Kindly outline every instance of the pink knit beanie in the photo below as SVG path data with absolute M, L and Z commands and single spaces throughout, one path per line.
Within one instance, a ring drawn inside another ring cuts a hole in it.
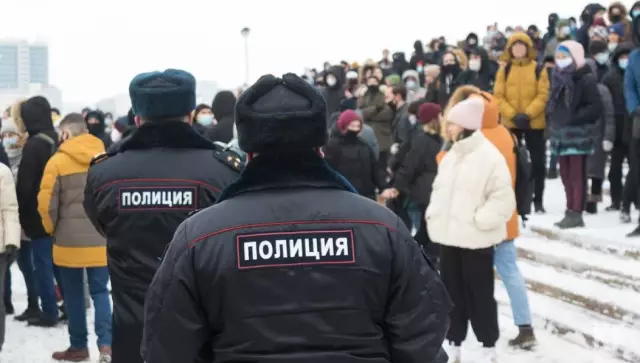
M 476 130 L 482 128 L 482 123 L 484 111 L 484 103 L 482 99 L 478 97 L 470 97 L 458 103 L 451 108 L 446 116 L 446 121 L 456 124 L 468 130 Z

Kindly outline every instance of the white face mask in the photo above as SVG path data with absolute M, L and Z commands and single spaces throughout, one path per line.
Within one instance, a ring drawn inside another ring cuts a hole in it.
M 573 62 L 574 61 L 570 58 L 565 58 L 563 59 L 557 59 L 555 60 L 557 68 L 563 69 L 569 67 Z
M 571 34 L 571 28 L 567 26 L 560 28 L 560 34 L 564 36 L 567 36 Z
M 417 117 L 414 115 L 409 115 L 409 123 L 410 121 L 411 125 L 415 125 L 417 122 Z
M 326 80 L 327 85 L 330 87 L 332 87 L 336 85 L 337 81 L 335 77 L 327 77 Z
M 411 80 L 406 82 L 406 88 L 413 90 L 414 89 L 418 86 L 417 85 L 416 81 Z
M 476 72 L 480 70 L 482 64 L 480 59 L 470 59 L 468 65 L 469 69 Z
M 110 135 L 111 137 L 112 142 L 115 142 L 113 143 L 120 141 L 122 137 L 122 134 L 115 128 L 113 128 Z
M 611 42 L 609 43 L 608 44 L 608 48 L 610 52 L 612 52 L 617 48 L 618 44 L 619 43 Z
M 609 59 L 609 54 L 605 52 L 601 53 L 599 53 L 594 56 L 594 58 L 598 64 L 603 65 L 607 63 Z

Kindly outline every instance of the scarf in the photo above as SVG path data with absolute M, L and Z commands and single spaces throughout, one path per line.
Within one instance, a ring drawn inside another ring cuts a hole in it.
M 563 69 L 554 68 L 552 72 L 551 89 L 548 101 L 546 111 L 551 113 L 555 108 L 558 102 L 564 102 L 567 107 L 570 107 L 572 100 L 575 83 L 574 82 L 573 75 L 575 71 L 575 63 L 570 66 Z

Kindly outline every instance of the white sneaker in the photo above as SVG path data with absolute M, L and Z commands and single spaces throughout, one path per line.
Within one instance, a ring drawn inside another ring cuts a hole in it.
M 480 359 L 479 358 L 478 363 L 497 363 L 498 361 L 496 348 L 494 347 L 492 348 L 482 348 Z
M 461 363 L 461 347 L 452 345 L 448 345 L 445 349 L 449 357 L 448 363 Z

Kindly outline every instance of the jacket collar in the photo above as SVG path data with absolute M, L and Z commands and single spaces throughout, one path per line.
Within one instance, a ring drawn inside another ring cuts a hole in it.
M 123 142 L 118 151 L 122 152 L 127 150 L 148 149 L 160 147 L 180 149 L 180 148 L 193 149 L 215 149 L 214 145 L 191 127 L 193 126 L 181 121 L 163 121 L 159 122 L 152 122 L 146 123 L 138 128 Z
M 310 149 L 308 151 L 259 155 L 251 160 L 246 166 L 239 179 L 225 189 L 219 198 L 218 202 L 231 198 L 243 193 L 273 189 L 286 189 L 302 187 L 307 188 L 322 188 L 339 189 L 357 193 L 353 186 L 341 175 L 330 168 L 322 158 L 316 154 L 314 150 Z
M 474 133 L 467 137 L 454 143 L 454 144 L 451 150 L 452 151 L 460 155 L 463 155 L 471 153 L 481 145 L 485 139 L 483 134 L 480 130 L 474 131 Z

